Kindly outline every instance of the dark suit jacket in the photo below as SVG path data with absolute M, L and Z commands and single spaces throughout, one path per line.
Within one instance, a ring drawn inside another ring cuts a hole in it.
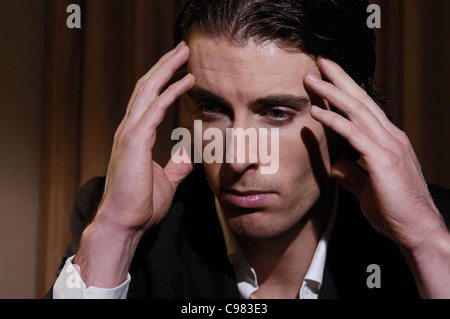
M 128 296 L 130 298 L 240 298 L 232 267 L 228 260 L 223 235 L 215 210 L 214 197 L 207 183 L 201 165 L 183 181 L 178 189 L 169 212 L 165 219 L 146 233 L 139 244 L 130 269 L 131 279 Z M 318 298 L 419 298 L 418 292 L 411 274 L 398 247 L 390 240 L 377 233 L 368 223 L 364 217 L 354 196 L 341 188 L 336 223 L 329 243 L 322 287 Z M 75 254 L 82 231 L 94 215 L 103 193 L 105 178 L 95 178 L 86 183 L 78 194 L 71 221 L 71 227 L 75 237 L 74 241 L 68 246 L 59 269 L 58 274 L 67 258 Z M 438 208 L 442 213 L 448 225 L 450 214 L 450 191 L 434 186 L 429 187 Z M 368 276 L 367 267 L 372 264 L 380 265 L 381 272 L 381 288 L 368 289 L 366 282 Z M 46 297 L 53 296 L 51 289 Z

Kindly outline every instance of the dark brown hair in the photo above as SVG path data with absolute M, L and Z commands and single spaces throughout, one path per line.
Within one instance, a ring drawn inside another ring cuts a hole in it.
M 250 40 L 258 42 L 274 41 L 282 47 L 289 49 L 297 49 L 314 56 L 322 55 L 338 63 L 358 84 L 362 84 L 369 95 L 377 101 L 378 97 L 373 88 L 376 58 L 375 53 L 375 38 L 374 31 L 367 26 L 367 8 L 369 4 L 367 0 L 213 0 L 186 0 L 181 5 L 174 28 L 174 39 L 176 44 L 183 40 L 188 41 L 191 36 L 197 32 L 209 37 L 222 37 L 240 44 L 244 44 Z

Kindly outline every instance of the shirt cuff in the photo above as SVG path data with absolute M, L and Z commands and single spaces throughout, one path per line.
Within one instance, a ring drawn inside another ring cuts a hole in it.
M 73 257 L 68 258 L 62 270 L 53 287 L 53 298 L 56 299 L 126 299 L 131 278 L 130 274 L 128 272 L 126 281 L 117 287 L 108 289 L 95 287 L 91 286 L 87 288 L 81 277 L 77 268 L 78 266 L 72 264 Z

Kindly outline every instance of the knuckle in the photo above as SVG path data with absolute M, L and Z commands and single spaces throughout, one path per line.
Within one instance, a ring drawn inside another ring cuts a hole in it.
M 155 65 L 157 67 L 164 63 L 170 56 L 171 54 L 171 52 L 167 52 L 167 53 L 160 57 L 158 61 Z
M 352 112 L 352 113 L 357 114 L 363 114 L 367 112 L 368 110 L 367 106 L 360 101 L 356 99 L 354 100 L 353 101 L 351 107 L 353 111 Z
M 335 131 L 337 131 L 339 129 L 340 125 L 339 126 L 340 122 L 340 119 L 338 115 L 335 114 L 331 117 L 330 122 L 330 127 Z
M 123 147 L 128 148 L 134 148 L 137 140 L 137 138 L 136 134 L 134 130 L 130 130 L 121 136 L 120 143 Z
M 396 166 L 400 163 L 401 159 L 399 155 L 393 152 L 389 152 L 389 160 L 392 164 L 392 165 Z
M 396 153 L 392 151 L 386 151 L 385 155 L 381 157 L 380 161 L 383 163 L 386 168 L 388 168 L 397 169 L 400 165 L 401 161 L 401 157 Z
M 392 150 L 396 152 L 397 154 L 401 154 L 402 156 L 406 156 L 412 149 L 412 147 L 408 137 L 407 136 L 403 131 L 399 130 L 393 134 Z
M 361 127 L 350 122 L 349 123 L 349 134 L 354 137 L 358 137 L 362 135 L 363 131 Z
M 367 91 L 361 88 L 361 90 L 359 90 L 358 97 L 358 99 L 364 103 L 374 102 L 373 101 L 373 100 L 367 92 Z
M 388 129 L 388 130 L 394 138 L 395 138 L 397 142 L 397 146 L 403 148 L 401 149 L 406 150 L 410 152 L 412 151 L 413 153 L 413 147 L 411 142 L 407 134 L 396 126 L 394 124 L 390 123 Z
M 146 97 L 148 96 L 150 100 L 154 99 L 156 95 L 155 90 L 155 86 L 152 81 L 150 81 L 144 77 L 139 80 L 138 81 L 135 87 L 135 94 L 137 98 Z
M 408 136 L 407 135 L 404 131 L 399 130 L 398 137 L 397 137 L 400 142 L 404 145 L 408 146 L 410 145 L 410 141 Z
M 168 97 L 172 99 L 176 98 L 177 95 L 180 88 L 180 83 L 178 82 L 171 84 L 166 91 L 166 95 L 168 95 Z
M 146 83 L 142 83 L 141 85 L 137 87 L 136 92 L 136 97 L 139 97 L 137 98 L 144 96 L 147 91 L 148 87 L 147 87 Z
M 146 80 L 146 77 L 144 76 L 142 77 L 136 82 L 135 89 L 137 91 L 141 90 L 140 89 L 144 84 Z
M 160 97 L 156 97 L 151 103 L 149 107 L 146 111 L 147 112 L 151 112 L 155 110 L 159 110 L 162 106 L 161 98 Z
M 145 92 L 145 90 L 146 92 L 144 83 L 141 83 L 137 86 L 136 86 L 135 90 L 135 94 L 137 98 L 138 98 L 144 95 Z
M 122 134 L 122 126 L 121 124 L 115 132 L 113 140 L 115 141 L 119 140 Z

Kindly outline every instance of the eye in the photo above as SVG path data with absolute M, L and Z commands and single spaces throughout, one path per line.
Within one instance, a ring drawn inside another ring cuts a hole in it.
M 198 109 L 205 113 L 210 114 L 221 112 L 221 108 L 219 106 L 212 103 L 206 102 L 208 103 L 201 103 L 198 105 Z
M 268 118 L 269 121 L 279 123 L 290 122 L 288 121 L 292 120 L 293 116 L 292 112 L 290 112 L 280 108 L 270 108 L 264 111 L 263 111 L 262 115 Z
M 205 120 L 211 120 L 222 117 L 222 116 L 227 115 L 227 108 L 219 103 L 215 102 L 216 101 L 205 100 L 201 100 L 196 103 L 196 107 L 198 114 L 198 116 L 204 119 Z
M 281 119 L 286 118 L 289 114 L 286 112 L 278 109 L 274 109 L 267 112 L 268 115 L 276 119 Z

